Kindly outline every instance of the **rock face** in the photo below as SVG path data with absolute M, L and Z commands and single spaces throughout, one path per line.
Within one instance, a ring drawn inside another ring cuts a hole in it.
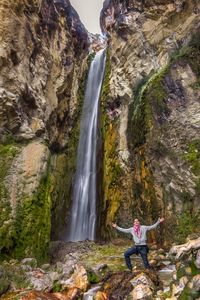
M 87 60 L 89 45 L 89 37 L 76 12 L 68 0 L 53 1 L 49 0 L 41 1 L 11 1 L 3 0 L 0 4 L 0 34 L 1 38 L 0 53 L 0 148 L 1 155 L 0 162 L 1 167 L 0 182 L 0 204 L 2 212 L 0 216 L 0 249 L 1 255 L 14 255 L 18 257 L 35 256 L 40 260 L 45 259 L 51 231 L 52 238 L 58 238 L 64 223 L 66 228 L 66 213 L 70 203 L 69 193 L 75 165 L 76 149 L 79 130 L 79 120 L 89 60 Z
M 107 67 L 102 96 L 102 111 L 104 118 L 102 127 L 104 136 L 104 174 L 103 185 L 104 189 L 103 202 L 102 224 L 107 224 L 102 231 L 102 235 L 108 235 L 110 222 L 116 218 L 123 227 L 130 226 L 133 217 L 139 216 L 143 223 L 150 224 L 157 220 L 158 216 L 162 214 L 166 217 L 166 222 L 161 235 L 167 244 L 171 242 L 172 236 L 183 240 L 199 223 L 199 215 L 194 211 L 199 209 L 199 184 L 200 180 L 199 157 L 200 100 L 199 79 L 199 18 L 200 6 L 198 2 L 189 0 L 181 1 L 111 1 L 104 1 L 104 6 L 101 13 L 101 28 L 108 38 L 108 52 Z
M 28 140 L 39 136 L 44 138 L 49 141 L 51 145 L 58 148 L 64 146 L 65 144 L 73 122 L 73 117 L 77 102 L 77 81 L 80 77 L 82 72 L 82 62 L 87 53 L 89 44 L 87 32 L 81 23 L 77 14 L 70 4 L 69 0 L 57 1 L 7 1 L 1 1 L 1 23 L 0 32 L 2 39 L 0 52 L 1 70 L 1 112 L 0 121 L 2 138 L 8 132 L 12 133 L 19 140 Z
M 200 4 L 195 0 L 170 0 L 136 1 L 106 0 L 101 15 L 101 26 L 108 40 L 107 58 L 104 84 L 102 89 L 100 121 L 103 149 L 99 153 L 98 171 L 104 177 L 98 187 L 98 194 L 103 201 L 97 206 L 101 214 L 101 235 L 106 238 L 110 236 L 110 223 L 115 220 L 123 227 L 130 226 L 133 217 L 138 217 L 147 224 L 154 223 L 160 214 L 166 217 L 165 227 L 160 229 L 159 242 L 168 245 L 177 238 L 182 242 L 186 236 L 197 229 L 200 223 L 199 217 L 200 173 L 200 142 L 199 138 L 200 120 L 200 47 L 199 38 Z M 98 49 L 105 45 L 105 40 L 98 36 L 88 35 L 77 14 L 68 0 L 32 0 L 14 1 L 2 0 L 0 4 L 0 67 L 0 207 L 2 212 L 0 216 L 0 251 L 2 256 L 37 257 L 39 262 L 46 257 L 46 252 L 51 234 L 53 240 L 61 239 L 65 234 L 70 203 L 70 192 L 74 173 L 78 140 L 80 115 L 88 68 L 92 57 L 88 55 L 89 48 Z M 151 234 L 151 240 L 155 241 L 155 234 Z

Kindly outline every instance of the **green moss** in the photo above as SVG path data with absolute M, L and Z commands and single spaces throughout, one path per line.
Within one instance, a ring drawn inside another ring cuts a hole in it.
M 60 283 L 56 282 L 57 283 L 54 283 L 52 290 L 52 292 L 55 292 L 53 293 L 57 292 L 61 292 L 62 290 L 62 285 Z
M 110 53 L 108 49 L 107 48 L 106 57 L 106 62 L 105 69 L 104 78 L 102 86 L 101 95 L 101 108 L 103 109 L 103 113 L 104 112 L 107 106 L 108 100 L 109 100 L 110 88 L 110 80 L 111 68 L 111 64 Z M 107 115 L 103 116 L 106 117 L 106 116 Z
M 106 62 L 104 80 L 102 85 L 101 98 L 101 129 L 103 144 L 103 194 L 102 199 L 103 197 L 102 217 L 102 223 L 103 231 L 102 236 L 105 237 L 109 236 L 110 224 L 115 217 L 120 204 L 121 197 L 120 182 L 123 175 L 123 171 L 120 164 L 117 150 L 118 148 L 118 123 L 117 119 L 111 119 L 108 114 L 111 99 L 110 98 L 110 77 L 111 69 L 110 54 L 108 50 L 107 51 Z
M 178 269 L 176 274 L 177 276 L 177 280 L 181 280 L 179 279 L 186 275 L 185 267 L 182 267 Z
M 195 275 L 200 274 L 200 270 L 196 267 L 195 262 L 194 256 L 190 265 L 192 274 L 192 276 L 197 276 Z
M 183 47 L 172 54 L 171 58 L 170 63 L 176 62 L 180 60 L 184 61 L 184 60 L 188 63 L 189 63 L 194 73 L 196 74 L 197 78 L 197 84 L 199 83 L 200 77 L 200 34 L 199 32 L 195 34 L 194 34 L 191 39 L 189 43 Z
M 31 257 L 36 257 L 39 263 L 48 260 L 47 252 L 50 239 L 51 221 L 51 206 L 50 187 L 51 183 L 48 171 L 47 170 L 47 175 L 42 178 L 38 189 L 32 197 L 25 196 L 23 200 L 18 204 L 16 211 L 15 227 L 16 233 L 15 240 L 14 255 L 16 258 Z
M 133 149 L 140 146 L 144 144 L 146 140 L 146 136 L 153 124 L 155 120 L 162 122 L 162 119 L 164 119 L 166 114 L 168 114 L 168 110 L 165 99 L 166 99 L 166 93 L 163 81 L 169 69 L 169 66 L 167 66 L 160 71 L 149 78 L 147 78 L 142 81 L 143 85 L 142 86 L 140 82 L 133 90 L 134 98 L 130 109 L 132 114 L 130 124 L 130 136 L 132 143 L 130 144 Z
M 191 234 L 192 233 L 198 232 L 198 229 L 200 225 L 200 211 L 195 212 L 191 212 L 187 210 L 186 209 L 178 218 L 178 225 L 176 230 L 175 239 L 177 243 L 184 243 L 187 236 Z
M 93 284 L 98 283 L 99 283 L 100 279 L 97 275 L 98 274 L 93 273 L 95 272 L 91 270 L 88 270 L 87 273 L 87 275 L 89 283 Z
M 9 288 L 11 283 L 12 283 L 12 288 L 13 290 L 17 290 L 25 288 L 30 287 L 30 283 L 28 280 L 24 270 L 21 268 L 20 264 L 16 261 L 15 263 L 7 262 L 3 262 L 1 266 L 1 271 L 3 274 L 2 278 L 1 276 L 2 281 L 0 283 L 0 288 L 4 282 L 5 286 L 8 281 Z
M 196 82 L 193 83 L 189 86 L 193 89 L 196 90 L 200 89 L 200 78 L 198 78 Z
M 158 203 L 157 197 L 155 191 L 153 174 L 150 168 L 148 171 L 148 164 L 146 157 L 151 151 L 150 156 L 154 154 L 154 158 L 170 157 L 173 161 L 177 162 L 177 155 L 170 148 L 170 144 L 168 148 L 159 141 L 159 136 L 163 135 L 168 125 L 167 119 L 170 112 L 167 101 L 168 97 L 168 91 L 165 86 L 168 84 L 166 80 L 171 69 L 174 65 L 179 63 L 184 65 L 189 64 L 197 77 L 197 81 L 194 88 L 198 88 L 200 77 L 200 35 L 198 34 L 192 38 L 189 44 L 173 54 L 168 64 L 161 70 L 155 74 L 151 75 L 140 82 L 133 89 L 133 100 L 130 107 L 129 126 L 129 130 L 128 135 L 130 152 L 132 153 L 134 162 L 135 176 L 133 187 L 134 205 L 133 210 L 140 212 L 146 212 L 147 220 L 149 215 L 155 215 L 161 210 L 156 203 Z M 193 210 L 193 198 L 187 190 L 179 196 L 182 200 L 185 213 L 179 217 L 177 227 L 175 219 L 174 226 L 175 237 L 179 242 L 184 241 L 186 236 L 197 229 L 199 225 L 199 220 L 198 213 L 195 214 Z M 194 140 L 188 146 L 187 153 L 182 157 L 190 163 L 192 172 L 198 177 L 196 180 L 196 195 L 200 195 L 200 164 L 199 155 L 200 151 L 199 140 Z M 167 199 L 173 199 L 173 194 L 167 194 L 163 185 L 163 198 L 168 206 Z M 175 208 L 177 203 L 170 200 Z M 146 214 L 143 213 L 142 219 Z M 153 163 L 155 168 L 156 162 Z M 142 160 L 144 165 L 142 167 Z
M 170 298 L 172 293 L 171 289 L 168 291 L 163 293 L 162 296 L 164 299 L 169 298 Z
M 10 253 L 11 249 L 13 248 L 14 242 L 13 238 L 15 234 L 15 231 L 13 225 L 13 217 L 11 213 L 11 206 L 8 198 L 9 198 L 8 192 L 5 185 L 5 179 L 9 172 L 9 170 L 13 161 L 14 157 L 16 156 L 19 151 L 19 146 L 12 141 L 12 143 L 10 144 L 0 144 L 0 212 L 1 210 L 0 217 L 0 250 L 1 258 L 3 259 L 5 255 Z
M 200 176 L 200 140 L 194 140 L 188 145 L 187 152 L 183 156 L 184 159 L 191 163 L 192 167 L 192 171 L 196 176 Z
M 111 270 L 116 271 L 123 270 L 127 269 L 124 261 L 124 257 L 123 253 L 132 245 L 132 242 L 128 241 L 127 241 L 122 244 L 120 240 L 119 244 L 115 245 L 111 243 L 107 243 L 103 245 L 94 244 L 91 250 L 83 255 L 82 260 L 86 269 L 90 268 L 92 269 L 96 265 L 106 265 L 105 268 L 101 269 L 98 273 L 99 279 L 102 279 L 106 273 L 110 271 Z
M 8 278 L 1 277 L 0 280 L 0 296 L 8 291 L 10 284 L 10 283 L 8 279 Z
M 164 81 L 165 77 L 170 70 L 170 66 L 180 60 L 190 64 L 191 67 L 197 77 L 197 81 L 194 88 L 199 88 L 200 76 L 200 37 L 199 33 L 194 35 L 188 45 L 183 47 L 172 54 L 169 63 L 162 69 L 157 73 L 152 76 L 151 74 L 136 85 L 133 90 L 133 101 L 130 108 L 131 113 L 130 130 L 131 131 L 130 138 L 132 142 L 130 146 L 134 149 L 144 144 L 146 140 L 146 136 L 153 126 L 155 121 L 159 122 L 162 125 L 166 117 L 170 113 L 166 101 L 167 97 L 167 93 L 164 86 Z M 194 165 L 194 173 L 196 171 Z
M 197 197 L 198 196 L 200 196 L 200 140 L 194 140 L 190 142 L 187 147 L 187 151 L 188 152 L 184 153 L 183 158 L 184 159 L 189 162 L 192 168 L 193 169 L 191 169 L 195 176 L 197 176 L 196 182 L 196 186 L 195 188 Z
M 194 298 L 191 298 L 191 292 L 189 288 L 187 287 L 186 286 L 178 299 L 181 300 L 189 300 Z
M 49 195 L 50 187 L 50 181 L 48 175 L 41 180 L 39 188 L 32 197 L 28 197 L 25 195 L 20 196 L 21 198 L 16 204 L 16 209 L 14 214 L 10 204 L 9 195 L 5 185 L 5 179 L 9 172 L 13 160 L 21 148 L 10 138 L 5 141 L 12 144 L 0 144 L 0 207 L 1 211 L 0 218 L 0 246 L 1 260 L 10 257 L 18 257 L 20 258 L 28 256 L 34 256 L 40 261 L 47 259 L 47 250 L 50 237 L 50 214 L 51 200 Z

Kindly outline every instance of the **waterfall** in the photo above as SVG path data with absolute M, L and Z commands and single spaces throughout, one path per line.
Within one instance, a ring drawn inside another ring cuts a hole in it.
M 68 237 L 68 241 L 94 240 L 95 238 L 96 223 L 97 219 L 96 198 L 96 168 L 97 162 L 96 158 L 98 115 L 98 105 L 104 73 L 105 63 L 105 50 L 100 50 L 95 56 L 90 68 L 87 83 L 85 94 L 80 127 L 80 135 L 78 148 L 76 172 L 73 186 L 72 199 L 72 204 L 70 225 L 70 229 Z

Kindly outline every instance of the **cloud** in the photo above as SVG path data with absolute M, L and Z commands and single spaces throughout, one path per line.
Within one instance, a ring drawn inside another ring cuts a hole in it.
M 104 0 L 70 0 L 70 1 L 72 5 L 76 10 L 79 15 L 82 22 L 88 31 L 92 33 L 101 33 L 99 22 L 100 12 L 103 6 L 103 4 Z

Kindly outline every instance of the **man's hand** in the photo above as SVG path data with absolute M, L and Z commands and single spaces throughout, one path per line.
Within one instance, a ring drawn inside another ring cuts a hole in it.
M 115 228 L 117 227 L 117 224 L 116 223 L 112 223 L 112 227 Z
M 164 222 L 165 219 L 163 218 L 159 218 L 160 223 Z

